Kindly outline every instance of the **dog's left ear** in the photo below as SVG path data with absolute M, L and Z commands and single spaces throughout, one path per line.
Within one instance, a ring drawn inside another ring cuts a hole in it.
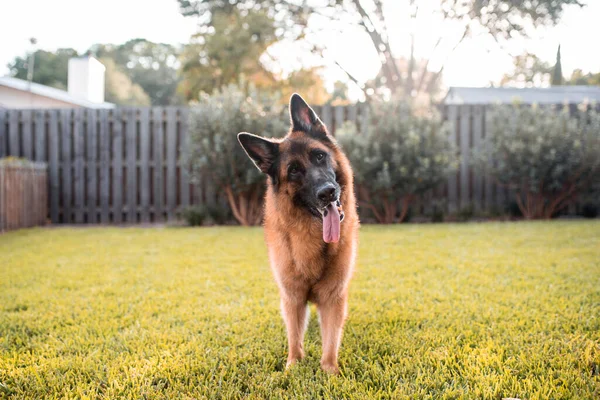
M 279 153 L 279 144 L 268 139 L 245 132 L 240 132 L 237 137 L 240 144 L 250 158 L 261 172 L 268 174 Z
M 294 131 L 299 131 L 310 132 L 314 126 L 322 125 L 321 121 L 315 113 L 299 94 L 295 93 L 291 97 L 289 106 L 292 125 Z

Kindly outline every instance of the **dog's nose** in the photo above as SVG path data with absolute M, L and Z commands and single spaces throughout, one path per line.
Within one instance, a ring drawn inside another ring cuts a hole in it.
M 317 193 L 317 197 L 321 202 L 326 203 L 330 203 L 334 201 L 335 199 L 336 190 L 334 186 L 330 184 L 328 184 L 319 189 Z

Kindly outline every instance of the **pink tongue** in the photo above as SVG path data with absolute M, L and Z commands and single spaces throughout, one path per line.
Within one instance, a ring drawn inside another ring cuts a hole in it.
M 337 208 L 335 202 L 332 202 L 326 209 L 327 215 L 323 217 L 323 240 L 327 243 L 338 242 L 340 237 L 340 216 Z

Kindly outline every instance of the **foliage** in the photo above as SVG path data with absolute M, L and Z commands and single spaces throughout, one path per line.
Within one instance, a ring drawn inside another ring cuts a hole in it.
M 105 101 L 124 106 L 145 106 L 150 105 L 150 98 L 139 85 L 133 83 L 129 78 L 115 63 L 111 58 L 103 58 L 99 60 L 106 67 L 105 76 Z
M 447 128 L 437 115 L 429 116 L 416 116 L 407 104 L 400 102 L 384 102 L 374 104 L 371 110 L 370 123 L 366 134 L 357 134 L 354 124 L 346 124 L 336 133 L 339 141 L 349 158 L 353 166 L 360 205 L 370 210 L 379 223 L 390 223 L 403 220 L 412 201 L 421 194 L 443 182 L 456 165 L 455 151 L 447 139 Z
M 565 84 L 572 85 L 591 85 L 600 86 L 600 73 L 590 73 L 584 74 L 581 69 L 575 69 L 572 74 L 571 78 Z
M 552 83 L 551 81 L 552 86 L 557 86 L 562 85 L 564 84 L 564 80 L 562 74 L 561 56 L 560 45 L 558 47 L 556 58 L 556 62 L 553 69 L 552 74 Z
M 152 105 L 172 105 L 181 103 L 182 99 L 177 96 L 176 89 L 179 82 L 178 71 L 178 58 L 180 50 L 173 45 L 162 43 L 156 43 L 143 39 L 132 39 L 121 45 L 104 44 L 98 44 L 91 47 L 90 52 L 100 58 L 111 58 L 119 70 L 127 75 L 133 84 L 139 85 L 150 98 Z
M 192 39 L 192 43 L 186 47 L 181 57 L 182 67 L 181 66 L 182 79 L 179 89 L 183 96 L 188 100 L 196 100 L 201 92 L 210 92 L 225 85 L 237 83 L 241 77 L 251 82 L 258 87 L 267 86 L 275 80 L 272 74 L 264 68 L 259 59 L 268 46 L 275 42 L 275 29 L 272 19 L 265 12 L 253 11 L 245 13 L 235 11 L 229 14 L 222 12 L 215 12 L 212 18 L 211 29 L 204 27 Z
M 514 68 L 512 73 L 505 74 L 499 83 L 504 86 L 507 85 L 521 87 L 540 87 L 549 85 L 550 83 L 553 70 L 549 63 L 542 60 L 534 54 L 530 53 L 524 53 L 524 54 L 516 56 L 513 61 Z
M 484 148 L 477 156 L 481 168 L 487 168 L 489 173 L 501 184 L 515 190 L 517 203 L 525 218 L 549 218 L 565 207 L 582 192 L 600 179 L 600 114 L 592 110 L 581 110 L 571 117 L 567 107 L 561 110 L 550 108 L 515 106 L 496 107 L 490 114 L 491 127 L 486 136 Z M 492 167 L 488 160 L 496 160 Z
M 68 48 L 61 48 L 55 52 L 51 52 L 43 50 L 38 50 L 34 52 L 34 63 L 33 82 L 49 86 L 63 90 L 67 90 L 68 59 L 79 56 L 74 49 Z M 20 79 L 26 80 L 28 71 L 29 53 L 24 57 L 16 57 L 8 66 L 11 75 Z
M 189 207 L 184 210 L 182 214 L 183 218 L 189 226 L 202 226 L 207 217 L 208 213 L 206 207 L 200 205 Z
M 527 36 L 534 28 L 557 23 L 566 5 L 583 5 L 583 0 L 541 0 L 525 1 L 503 0 L 490 1 L 472 0 L 439 0 L 428 6 L 421 6 L 425 11 L 418 9 L 422 2 L 410 1 L 407 7 L 410 20 L 407 24 L 409 31 L 406 40 L 410 45 L 410 55 L 405 59 L 393 54 L 391 41 L 390 26 L 398 23 L 398 19 L 389 12 L 388 8 L 394 0 L 321 0 L 313 1 L 259 0 L 246 1 L 238 0 L 179 0 L 182 14 L 199 17 L 201 28 L 215 27 L 215 18 L 220 13 L 231 14 L 242 11 L 259 10 L 274 20 L 276 40 L 300 40 L 309 42 L 316 53 L 336 64 L 347 74 L 350 79 L 363 89 L 367 97 L 374 95 L 414 97 L 421 102 L 423 97 L 430 97 L 437 94 L 444 65 L 432 70 L 429 59 L 448 59 L 448 49 L 452 52 L 474 31 L 489 33 L 497 42 L 505 41 L 517 36 Z M 324 26 L 331 31 L 342 32 L 355 28 L 362 30 L 371 40 L 372 50 L 381 62 L 381 70 L 376 80 L 365 84 L 356 79 L 345 65 L 340 64 L 322 44 L 309 41 L 312 32 L 322 30 Z M 432 50 L 417 45 L 428 41 L 418 40 L 416 27 L 431 23 L 432 16 L 443 28 L 430 31 L 430 36 L 438 34 L 434 39 L 435 45 Z M 458 37 L 447 33 L 459 31 Z M 416 54 L 426 54 L 423 59 Z M 316 14 L 319 18 L 308 18 Z
M 305 345 L 306 359 L 285 373 L 286 337 L 280 314 L 278 290 L 270 275 L 262 230 L 231 227 L 204 228 L 93 228 L 27 229 L 0 236 L 0 398 L 191 399 L 431 399 L 595 399 L 600 389 L 600 320 L 598 316 L 599 293 L 600 223 L 592 221 L 544 223 L 362 226 L 357 270 L 351 285 L 349 314 L 340 351 L 341 376 L 331 377 L 320 371 L 321 342 L 316 312 L 312 307 Z
M 234 85 L 229 85 L 211 95 L 203 94 L 198 104 L 190 110 L 190 140 L 186 156 L 191 176 L 197 180 L 207 179 L 226 195 L 235 218 L 243 225 L 255 225 L 260 223 L 262 216 L 262 202 L 266 178 L 250 162 L 237 140 L 237 133 L 244 131 L 270 137 L 283 136 L 287 131 L 289 124 L 285 116 L 283 107 L 278 104 L 277 99 L 252 89 L 247 93 Z

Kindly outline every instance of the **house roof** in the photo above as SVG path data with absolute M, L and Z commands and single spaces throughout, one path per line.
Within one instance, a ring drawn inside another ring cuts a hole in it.
M 115 104 L 106 102 L 100 103 L 96 103 L 72 96 L 66 91 L 39 84 L 8 76 L 0 77 L 0 86 L 3 86 L 18 90 L 29 92 L 40 96 L 49 98 L 76 105 L 81 107 L 92 108 L 114 108 Z
M 448 105 L 473 104 L 493 104 L 497 103 L 504 104 L 512 103 L 517 100 L 525 104 L 565 104 L 563 103 L 575 104 L 595 101 L 600 103 L 600 87 L 590 86 L 557 86 L 548 88 L 481 88 L 459 87 L 451 87 L 442 103 Z

